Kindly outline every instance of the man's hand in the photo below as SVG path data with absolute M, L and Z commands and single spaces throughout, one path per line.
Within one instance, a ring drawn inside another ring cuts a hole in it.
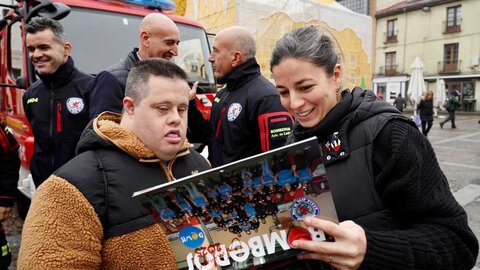
M 9 216 L 12 210 L 12 207 L 6 207 L 0 206 L 0 222 L 2 222 L 6 220 Z
M 199 82 L 197 81 L 195 81 L 190 91 L 189 92 L 189 100 L 193 100 L 195 98 L 196 92 Z

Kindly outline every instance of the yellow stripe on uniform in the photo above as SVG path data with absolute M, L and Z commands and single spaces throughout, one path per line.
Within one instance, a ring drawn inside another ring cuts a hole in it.
M 9 244 L 7 242 L 7 244 L 2 246 L 2 257 L 7 256 L 10 252 Z

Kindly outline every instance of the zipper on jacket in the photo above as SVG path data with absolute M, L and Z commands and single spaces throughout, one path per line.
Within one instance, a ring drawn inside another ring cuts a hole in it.
M 230 92 L 227 88 L 226 86 L 220 91 L 225 91 L 225 93 L 220 99 L 220 100 L 215 107 L 219 107 L 222 108 L 220 114 L 220 118 L 219 118 L 217 123 L 215 136 L 218 138 L 220 134 L 220 129 L 226 109 L 226 105 L 228 100 L 229 95 L 230 97 Z M 213 110 L 214 106 L 212 104 L 211 121 L 212 121 L 216 114 Z M 215 110 L 216 111 L 219 109 Z
M 218 123 L 217 122 L 216 133 L 216 138 L 218 138 L 220 134 L 220 130 L 221 124 L 223 120 L 226 109 L 226 107 L 223 107 L 221 111 L 220 117 Z
M 167 163 L 165 163 L 162 159 L 159 163 L 160 166 L 163 171 L 164 172 L 168 182 L 170 182 L 176 180 L 173 174 L 173 164 L 176 157 L 172 160 L 171 160 Z
M 51 160 L 51 165 L 53 169 L 55 164 L 54 159 L 54 150 L 53 148 L 55 147 L 54 138 L 54 128 L 53 124 L 54 118 L 53 112 L 54 108 L 54 91 L 52 88 L 50 91 L 50 114 L 49 133 L 49 137 L 52 149 Z
M 173 174 L 173 165 L 177 157 L 175 157 L 175 158 L 169 161 L 167 165 L 167 178 L 169 181 L 173 181 L 176 180 Z
M 62 106 L 61 102 L 58 102 L 56 108 L 56 132 L 62 132 Z

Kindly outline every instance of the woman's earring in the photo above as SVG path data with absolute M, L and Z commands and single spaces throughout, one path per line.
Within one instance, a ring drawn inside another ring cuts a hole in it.
M 340 87 L 339 85 L 336 89 L 336 98 L 337 102 L 340 101 L 341 97 L 340 91 Z

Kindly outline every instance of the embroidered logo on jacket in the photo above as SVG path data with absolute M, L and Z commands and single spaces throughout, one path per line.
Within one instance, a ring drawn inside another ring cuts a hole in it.
M 227 117 L 228 121 L 234 121 L 240 114 L 242 110 L 242 108 L 241 104 L 237 103 L 234 103 L 230 105 L 228 110 Z
M 76 97 L 72 97 L 67 100 L 66 105 L 69 112 L 73 114 L 77 114 L 81 112 L 84 108 L 85 105 L 83 99 L 81 98 Z
M 334 132 L 331 136 L 328 137 L 329 142 L 328 140 L 325 144 L 325 145 L 328 151 L 332 151 L 337 152 L 340 150 L 341 146 L 341 141 L 338 137 L 338 132 Z

